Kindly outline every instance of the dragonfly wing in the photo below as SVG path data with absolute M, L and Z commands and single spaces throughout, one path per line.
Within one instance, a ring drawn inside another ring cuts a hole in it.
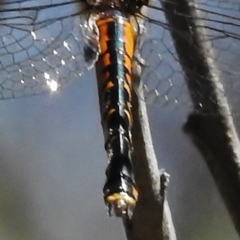
M 189 42 L 189 46 L 194 46 L 193 36 L 189 36 L 186 32 L 169 25 L 164 16 L 164 10 L 158 1 L 154 1 L 149 7 L 148 16 L 145 17 L 150 37 L 146 38 L 140 48 L 140 54 L 145 61 L 145 65 L 142 70 L 142 86 L 145 93 L 146 101 L 163 105 L 174 104 L 189 103 L 189 96 L 185 81 L 185 76 L 181 66 L 179 58 L 175 50 L 174 44 L 170 32 L 174 32 L 183 38 L 187 38 Z M 231 90 L 231 97 L 234 91 L 239 90 L 239 86 L 240 72 L 239 68 L 240 40 L 240 23 L 239 2 L 231 1 L 224 1 L 215 0 L 205 1 L 199 0 L 195 6 L 197 10 L 197 15 L 194 15 L 197 21 L 196 28 L 201 29 L 202 33 L 201 40 L 208 51 L 206 51 L 206 58 L 213 63 L 211 66 L 219 76 L 227 92 Z M 182 13 L 174 13 L 180 16 Z M 191 18 L 189 15 L 184 17 Z M 176 2 L 173 1 L 172 4 L 176 4 Z
M 0 81 L 0 99 L 13 98 L 34 95 L 53 90 L 59 86 L 63 86 L 69 81 L 82 75 L 84 71 L 90 69 L 94 62 L 93 58 L 86 61 L 84 55 L 84 39 L 81 33 L 81 26 L 80 17 L 83 11 L 78 3 L 74 1 L 47 1 L 43 0 L 39 1 L 16 1 L 14 0 L 1 3 L 0 8 L 0 70 L 1 74 Z
M 165 107 L 168 105 L 173 105 L 181 103 L 188 104 L 189 100 L 187 93 L 186 85 L 184 81 L 184 76 L 173 45 L 171 44 L 172 42 L 168 40 L 171 39 L 169 32 L 163 29 L 162 36 L 161 40 L 156 38 L 146 39 L 143 44 L 141 50 L 141 55 L 143 58 L 145 63 L 142 69 L 141 78 L 141 86 L 144 92 L 145 100 L 148 104 L 157 104 L 158 106 Z

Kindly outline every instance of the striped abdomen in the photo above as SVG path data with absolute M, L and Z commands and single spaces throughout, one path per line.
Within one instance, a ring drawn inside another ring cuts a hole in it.
M 134 207 L 137 199 L 137 192 L 134 184 L 131 159 L 132 149 L 131 131 L 132 121 L 131 107 L 132 83 L 131 75 L 132 69 L 132 61 L 134 49 L 134 33 L 130 22 L 118 12 L 116 11 L 108 15 L 101 16 L 96 22 L 97 27 L 99 31 L 99 40 L 100 52 L 98 61 L 96 65 L 98 82 L 100 104 L 103 128 L 105 140 L 105 148 L 109 157 L 109 164 L 106 173 L 107 179 L 103 190 L 106 204 L 111 208 L 113 207 L 117 215 L 121 215 L 127 211 L 129 207 Z

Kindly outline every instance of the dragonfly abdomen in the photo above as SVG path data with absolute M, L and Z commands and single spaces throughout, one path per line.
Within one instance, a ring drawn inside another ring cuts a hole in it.
M 100 51 L 99 58 L 96 65 L 97 69 L 100 105 L 101 110 L 102 122 L 105 140 L 105 148 L 108 154 L 110 161 L 106 173 L 107 179 L 104 188 L 104 196 L 106 204 L 110 207 L 110 212 L 112 207 L 114 208 L 116 215 L 122 215 L 130 207 L 134 207 L 137 199 L 137 192 L 134 184 L 131 160 L 132 148 L 131 132 L 132 120 L 131 108 L 132 88 L 131 76 L 132 68 L 132 61 L 134 49 L 134 33 L 130 22 L 118 12 L 114 11 L 112 16 L 104 16 L 99 18 L 96 22 L 97 27 L 99 31 L 99 43 Z

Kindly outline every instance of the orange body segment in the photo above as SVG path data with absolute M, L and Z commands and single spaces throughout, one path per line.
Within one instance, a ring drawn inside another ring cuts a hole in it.
M 131 160 L 133 147 L 131 138 L 132 116 L 131 108 L 132 94 L 132 65 L 135 43 L 133 27 L 128 19 L 119 13 L 115 15 L 111 16 L 100 16 L 96 23 L 99 34 L 99 46 L 100 50 L 97 64 L 97 70 L 99 94 L 103 129 L 105 140 L 105 148 L 109 156 L 109 164 L 106 173 L 107 179 L 103 191 L 106 204 L 114 208 L 120 208 L 120 213 L 135 206 L 137 199 L 137 192 L 133 177 L 133 173 Z
M 123 61 L 125 66 L 129 71 L 131 74 L 132 68 L 132 61 L 134 50 L 134 32 L 132 27 L 130 23 L 126 21 L 122 24 L 123 30 L 122 28 L 122 33 L 123 33 L 121 37 L 124 44 L 124 51 L 125 53 Z M 112 22 L 116 21 L 112 18 L 107 18 L 105 19 L 99 19 L 96 23 L 99 31 L 99 35 L 100 55 L 101 55 L 107 52 L 108 50 L 107 41 L 109 41 L 109 35 L 108 33 L 109 29 L 108 22 Z M 103 63 L 105 66 L 109 64 L 110 63 L 109 56 L 107 53 L 106 55 L 104 55 Z

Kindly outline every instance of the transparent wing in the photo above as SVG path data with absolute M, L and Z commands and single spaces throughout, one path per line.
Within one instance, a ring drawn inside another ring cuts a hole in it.
M 38 1 L 28 0 L 0 0 L 0 99 L 11 98 L 33 95 L 48 91 L 56 85 L 62 86 L 83 73 L 93 65 L 93 61 L 85 61 L 83 48 L 84 44 L 80 26 L 80 17 L 83 11 L 79 1 L 73 0 L 44 0 Z M 141 55 L 145 61 L 145 66 L 141 75 L 142 83 L 147 101 L 163 105 L 171 103 L 180 103 L 189 104 L 188 92 L 183 71 L 170 34 L 170 30 L 184 37 L 185 33 L 169 25 L 164 16 L 164 11 L 159 1 L 155 0 L 148 5 L 148 15 L 144 17 L 147 24 L 148 33 L 144 42 L 139 50 Z M 214 49 L 214 55 L 210 55 L 223 81 L 226 88 L 230 88 L 231 96 L 238 96 L 239 80 L 240 26 L 239 2 L 235 0 L 197 0 L 199 15 L 195 17 L 202 22 L 201 26 L 196 26 L 206 30 L 202 39 L 208 46 L 210 50 Z M 168 3 L 175 4 L 175 1 L 168 0 Z
M 165 20 L 164 9 L 159 1 L 153 1 L 148 9 L 147 15 L 145 17 L 147 23 L 146 27 L 149 32 L 146 37 L 140 49 L 140 55 L 145 61 L 145 65 L 141 74 L 142 84 L 147 102 L 158 104 L 165 106 L 171 104 L 190 104 L 189 92 L 186 86 L 185 75 L 180 64 L 181 60 L 176 52 L 174 44 L 170 32 L 174 32 L 176 36 L 186 37 L 190 45 L 197 48 L 199 46 L 194 46 L 194 41 L 192 36 L 178 28 L 170 24 Z M 234 101 L 239 99 L 240 83 L 240 11 L 240 2 L 235 0 L 197 0 L 195 6 L 197 10 L 197 15 L 190 16 L 196 18 L 197 22 L 195 28 L 201 29 L 201 40 L 207 50 L 205 53 L 207 59 L 213 63 L 211 66 L 218 75 L 222 82 L 226 93 L 230 99 Z M 179 1 L 170 1 L 167 2 L 171 4 L 175 4 Z M 187 19 L 192 20 L 189 16 L 185 16 Z M 194 60 L 194 55 L 190 57 Z M 181 13 L 175 12 L 176 15 Z M 191 0 L 188 1 L 191 5 Z
M 79 1 L 61 0 L 42 0 L 38 1 L 28 0 L 2 0 L 0 3 L 0 99 L 12 98 L 33 95 L 52 90 L 59 86 L 63 86 L 69 81 L 82 74 L 86 70 L 90 68 L 93 63 L 90 61 L 86 62 L 84 58 L 83 46 L 84 46 L 83 38 L 81 34 L 80 23 L 80 16 L 82 11 Z

